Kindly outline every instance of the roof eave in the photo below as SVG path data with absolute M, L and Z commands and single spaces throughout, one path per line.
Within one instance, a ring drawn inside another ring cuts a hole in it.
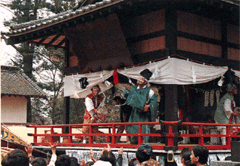
M 15 44 L 23 42 L 30 42 L 35 39 L 48 36 L 50 35 L 54 35 L 59 33 L 63 33 L 63 29 L 69 27 L 75 26 L 76 24 L 85 22 L 87 20 L 92 20 L 96 19 L 96 16 L 102 16 L 103 10 L 108 9 L 114 8 L 122 2 L 125 0 L 116 0 L 112 2 L 103 6 L 98 7 L 87 11 L 83 11 L 79 13 L 78 12 L 80 12 L 76 10 L 75 13 L 78 13 L 78 14 L 58 20 L 55 21 L 47 24 L 43 24 L 40 26 L 33 29 L 29 29 L 29 31 L 26 27 L 24 32 L 22 29 L 24 29 L 24 28 L 11 31 L 13 32 L 11 33 L 5 33 L 1 35 L 8 36 L 5 40 L 8 45 Z M 108 14 L 113 13 L 114 10 L 108 10 Z
M 30 95 L 16 94 L 11 94 L 5 93 L 1 93 L 2 98 L 4 96 L 14 96 L 27 97 L 41 98 L 47 98 L 47 95 Z

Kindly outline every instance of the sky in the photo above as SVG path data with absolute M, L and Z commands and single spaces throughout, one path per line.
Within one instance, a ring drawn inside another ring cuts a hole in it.
M 11 63 L 10 59 L 16 55 L 17 53 L 15 49 L 10 45 L 6 45 L 5 41 L 2 38 L 0 41 L 0 59 L 1 65 L 9 65 L 9 61 L 11 65 Z M 9 2 L 12 0 L 0 0 L 0 31 L 5 32 L 9 32 L 9 27 L 5 27 L 4 24 L 4 20 L 11 20 L 11 19 L 14 15 L 10 10 L 5 7 L 4 8 L 1 4 L 11 3 Z M 50 11 L 45 8 L 38 10 L 38 16 L 41 17 L 45 17 L 53 15 L 53 13 L 49 12 Z
M 6 45 L 5 41 L 2 38 L 0 41 L 0 61 L 1 65 L 7 65 L 7 62 L 10 61 L 11 58 L 16 55 L 16 50 L 10 45 Z M 7 32 L 9 31 L 7 27 L 4 26 L 4 20 L 9 20 L 13 17 L 13 13 L 8 10 L 5 8 L 1 6 L 0 7 L 0 31 L 3 32 Z M 0 0 L 1 1 L 3 0 Z

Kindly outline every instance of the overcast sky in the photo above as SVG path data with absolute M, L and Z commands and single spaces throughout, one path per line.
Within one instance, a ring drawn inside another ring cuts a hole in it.
M 6 45 L 5 41 L 2 39 L 1 38 L 0 45 L 0 55 L 1 65 L 7 65 L 7 61 L 10 61 L 11 58 L 16 55 L 16 51 L 15 50 L 12 46 L 8 45 Z M 5 19 L 6 20 L 10 20 L 13 16 L 13 15 L 10 11 L 5 8 L 1 6 L 0 7 L 0 31 L 4 32 L 8 32 L 8 28 L 5 27 L 3 23 Z

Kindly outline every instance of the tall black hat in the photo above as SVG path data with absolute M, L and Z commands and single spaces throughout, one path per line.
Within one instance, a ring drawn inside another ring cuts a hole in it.
M 146 69 L 142 71 L 141 70 L 140 75 L 144 77 L 148 80 L 149 80 L 153 73 L 148 69 Z

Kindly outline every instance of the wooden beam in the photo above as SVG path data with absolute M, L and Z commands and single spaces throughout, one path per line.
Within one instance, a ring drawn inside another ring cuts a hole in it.
M 62 44 L 66 41 L 66 37 L 55 47 L 59 47 L 57 48 L 61 47 Z
M 38 43 L 37 41 L 37 46 L 38 46 L 44 42 L 47 38 L 48 37 L 43 37 Z
M 45 46 L 48 47 L 54 42 L 62 35 L 60 34 L 58 34 Z

